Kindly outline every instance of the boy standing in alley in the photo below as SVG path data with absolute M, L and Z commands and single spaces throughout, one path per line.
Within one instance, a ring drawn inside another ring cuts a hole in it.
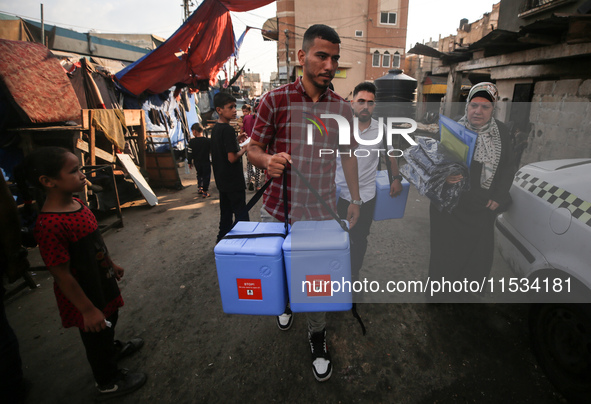
M 245 208 L 246 188 L 241 157 L 245 152 L 245 148 L 240 148 L 236 136 L 236 130 L 228 123 L 236 117 L 236 99 L 229 94 L 220 92 L 214 96 L 214 105 L 219 116 L 218 120 L 212 131 L 211 146 L 212 163 L 216 185 L 219 191 L 220 205 L 220 216 L 219 231 L 216 242 L 218 242 L 230 231 L 235 218 L 244 221 L 250 221 L 247 211 L 241 217 L 237 217 Z
M 188 148 L 188 159 L 189 167 L 195 166 L 198 185 L 198 191 L 204 199 L 210 196 L 208 192 L 211 174 L 210 149 L 211 147 L 209 139 L 203 135 L 204 129 L 200 123 L 194 123 L 191 127 L 193 138 L 189 141 Z

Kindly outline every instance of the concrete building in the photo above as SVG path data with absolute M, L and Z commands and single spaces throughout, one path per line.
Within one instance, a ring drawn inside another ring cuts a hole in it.
M 333 27 L 338 33 L 341 39 L 341 56 L 337 73 L 333 82 L 336 92 L 345 98 L 351 95 L 355 85 L 363 81 L 372 81 L 387 74 L 389 69 L 401 67 L 404 60 L 409 0 L 358 0 L 347 2 L 328 0 L 321 2 L 309 0 L 277 0 L 278 40 L 278 69 L 280 82 L 284 83 L 302 74 L 297 57 L 297 51 L 301 49 L 304 32 L 312 25 L 322 23 Z M 335 10 L 338 10 L 338 18 L 331 19 L 326 16 L 335 15 Z
M 242 74 L 241 81 L 241 86 L 242 90 L 247 92 L 249 98 L 259 97 L 263 91 L 263 83 L 259 73 L 252 73 L 248 72 Z
M 495 82 L 499 90 L 500 99 L 496 113 L 497 118 L 509 124 L 512 129 L 516 151 L 522 165 L 536 161 L 565 158 L 589 157 L 591 153 L 591 137 L 588 132 L 591 121 L 591 5 L 588 0 L 565 1 L 561 0 L 502 0 L 499 9 L 498 28 L 467 48 L 439 55 L 444 65 L 433 70 L 433 75 L 447 75 L 446 101 L 442 112 L 448 116 L 456 116 L 463 108 L 460 84 L 468 77 L 472 83 L 487 81 Z
M 493 5 L 491 12 L 483 13 L 483 17 L 471 23 L 466 19 L 459 20 L 459 26 L 455 35 L 450 35 L 442 38 L 440 34 L 438 41 L 429 40 L 429 42 L 415 45 L 409 52 L 404 68 L 408 75 L 418 80 L 417 91 L 417 98 L 416 119 L 425 122 L 431 122 L 438 116 L 440 107 L 439 103 L 447 91 L 447 74 L 439 75 L 432 74 L 441 66 L 446 54 L 464 52 L 468 50 L 470 45 L 480 40 L 496 29 L 498 25 L 500 2 Z M 465 97 L 471 87 L 468 77 L 463 77 L 462 84 L 459 88 L 460 94 Z
M 474 43 L 483 38 L 498 27 L 500 2 L 495 4 L 494 4 L 491 11 L 484 14 L 482 18 L 472 23 L 468 23 L 468 19 L 462 19 L 454 41 L 454 47 L 466 47 L 473 43 Z M 443 51 L 445 50 L 441 49 L 439 50 Z
M 404 62 L 401 67 L 406 74 L 418 80 L 419 78 L 419 71 L 428 72 L 441 65 L 441 61 L 439 58 L 426 55 L 419 54 L 407 53 L 405 57 Z M 429 41 L 421 44 L 425 46 L 436 50 L 439 49 L 438 45 L 441 38 L 440 36 L 439 41 L 430 39 Z

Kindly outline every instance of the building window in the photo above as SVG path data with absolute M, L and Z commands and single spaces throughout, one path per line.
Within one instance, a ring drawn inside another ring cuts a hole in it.
M 393 68 L 399 68 L 400 66 L 400 55 L 398 51 L 397 50 L 393 56 L 392 65 Z
M 355 31 L 355 37 L 363 37 L 363 31 L 359 30 Z
M 385 12 L 381 12 L 380 15 L 380 23 L 385 24 L 396 25 L 397 15 L 396 13 Z
M 372 66 L 375 67 L 380 67 L 380 56 L 381 56 L 379 52 L 377 51 L 376 50 L 373 54 L 372 62 Z
M 390 66 L 390 55 L 388 51 L 386 51 L 383 56 L 382 59 L 382 67 L 389 68 Z

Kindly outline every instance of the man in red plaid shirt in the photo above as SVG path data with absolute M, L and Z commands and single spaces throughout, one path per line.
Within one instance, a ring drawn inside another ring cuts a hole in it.
M 266 93 L 261 100 L 250 143 L 248 147 L 248 158 L 252 164 L 267 171 L 267 175 L 274 179 L 270 187 L 264 193 L 261 220 L 284 220 L 282 183 L 284 170 L 291 165 L 300 171 L 334 211 L 336 207 L 336 188 L 334 179 L 336 170 L 336 154 L 340 153 L 346 180 L 353 199 L 346 216 L 352 228 L 359 217 L 361 199 L 359 193 L 356 156 L 351 151 L 357 147 L 351 131 L 345 142 L 339 142 L 339 129 L 336 119 L 319 117 L 324 114 L 339 115 L 352 125 L 352 112 L 348 102 L 328 88 L 336 72 L 340 51 L 340 39 L 335 30 L 320 23 L 309 28 L 304 35 L 302 49 L 298 51 L 298 59 L 303 68 L 303 75 L 293 82 Z M 288 208 L 291 221 L 305 220 L 324 220 L 332 218 L 316 198 L 295 175 L 287 176 L 288 186 Z M 326 346 L 325 312 L 307 313 L 308 333 L 312 354 L 314 376 L 319 381 L 329 380 L 332 372 L 331 359 Z M 279 329 L 286 330 L 291 327 L 293 316 L 288 307 L 285 313 L 277 318 Z M 314 125 L 309 128 L 311 121 Z

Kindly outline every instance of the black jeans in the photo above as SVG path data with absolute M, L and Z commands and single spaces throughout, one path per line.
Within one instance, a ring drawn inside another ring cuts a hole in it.
M 19 402 L 22 398 L 23 377 L 22 366 L 17 337 L 8 322 L 5 311 L 4 302 L 4 296 L 5 290 L 0 283 L 0 397 L 7 402 Z
M 241 221 L 249 221 L 249 217 L 248 212 L 245 212 L 246 202 L 246 194 L 245 189 L 241 191 L 227 192 L 219 192 L 220 204 L 220 214 L 219 231 L 216 242 L 219 242 L 231 229 L 235 217 Z M 237 216 L 242 212 L 244 212 L 240 218 Z
M 358 221 L 349 233 L 351 248 L 351 267 L 352 281 L 356 281 L 359 279 L 359 275 L 367 248 L 367 240 L 373 220 L 374 211 L 375 209 L 376 199 L 375 197 L 369 201 L 362 204 L 360 208 L 360 215 Z M 347 210 L 350 204 L 346 199 L 339 198 L 337 205 L 337 210 L 340 217 L 345 219 L 347 214 Z
M 85 332 L 80 329 L 80 334 L 86 351 L 86 355 L 92 370 L 96 383 L 100 385 L 107 385 L 113 381 L 117 375 L 118 367 L 115 359 L 116 353 L 116 348 L 114 342 L 115 327 L 118 319 L 118 310 L 107 319 L 112 323 L 112 327 L 108 327 L 100 332 Z
M 198 187 L 202 188 L 204 192 L 208 192 L 210 182 L 211 174 L 211 167 L 210 163 L 206 164 L 195 166 L 197 175 Z

